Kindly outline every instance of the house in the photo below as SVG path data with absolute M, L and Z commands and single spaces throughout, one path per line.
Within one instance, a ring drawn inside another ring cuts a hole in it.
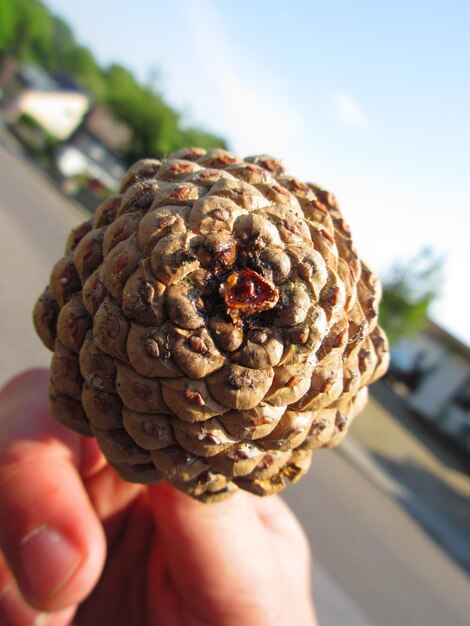
M 16 64 L 16 70 L 13 71 L 14 63 L 10 59 L 7 68 L 2 71 L 2 103 L 8 121 L 13 124 L 23 120 L 30 120 L 52 137 L 59 141 L 65 140 L 75 131 L 90 107 L 90 97 L 80 89 L 69 77 L 58 75 L 52 76 L 40 67 L 28 64 Z
M 98 138 L 85 128 L 81 128 L 71 139 L 60 145 L 56 151 L 55 160 L 56 167 L 64 178 L 69 179 L 79 177 L 86 180 L 90 189 L 116 190 L 125 172 L 125 167 L 121 159 Z
M 95 189 L 100 187 L 113 191 L 117 189 L 126 169 L 120 155 L 128 146 L 131 140 L 131 130 L 127 125 L 116 119 L 103 105 L 97 105 L 90 110 L 83 122 L 68 140 L 60 145 L 56 152 L 55 162 L 58 170 L 66 178 L 71 179 L 75 177 L 85 178 Z
M 108 191 L 117 189 L 126 169 L 121 156 L 129 145 L 132 137 L 130 128 L 111 114 L 103 105 L 92 106 L 91 97 L 84 92 L 68 77 L 60 75 L 51 75 L 37 66 L 22 64 L 14 59 L 6 59 L 0 67 L 0 93 L 7 120 L 14 131 L 25 144 L 41 152 L 52 145 L 56 170 L 55 174 L 59 174 L 63 188 L 70 193 L 85 190 L 82 199 L 89 208 L 94 208 L 97 199 Z
M 407 396 L 410 407 L 422 416 L 434 423 L 437 428 L 450 436 L 470 452 L 470 347 L 462 342 L 439 325 L 429 320 L 425 329 L 409 338 L 398 341 L 391 350 L 391 375 L 407 384 L 409 391 Z
M 115 118 L 104 105 L 98 104 L 91 108 L 84 121 L 83 126 L 106 146 L 116 154 L 121 154 L 129 147 L 132 137 L 132 132 L 129 126 L 123 122 Z

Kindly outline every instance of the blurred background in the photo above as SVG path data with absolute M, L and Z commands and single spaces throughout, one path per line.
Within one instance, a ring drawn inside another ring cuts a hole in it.
M 317 451 L 311 473 L 285 495 L 310 536 L 314 558 L 313 591 L 322 626 L 464 626 L 470 616 L 470 338 L 469 311 L 470 146 L 470 5 L 459 0 L 392 2 L 357 1 L 225 2 L 221 0 L 123 1 L 0 0 L 0 278 L 2 333 L 1 383 L 21 368 L 48 363 L 49 356 L 34 335 L 30 319 L 32 307 L 62 249 L 69 230 L 84 219 L 113 190 L 129 163 L 144 156 L 160 157 L 183 146 L 226 147 L 242 156 L 268 152 L 281 159 L 294 174 L 332 190 L 338 197 L 360 253 L 384 282 L 381 320 L 391 339 L 392 362 L 387 377 L 373 386 L 369 404 L 338 451 Z

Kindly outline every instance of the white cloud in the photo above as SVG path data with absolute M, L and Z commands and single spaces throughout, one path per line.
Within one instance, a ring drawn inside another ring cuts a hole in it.
M 348 96 L 340 92 L 336 92 L 333 97 L 342 118 L 349 123 L 357 125 L 361 125 L 365 124 L 366 120 L 358 105 Z

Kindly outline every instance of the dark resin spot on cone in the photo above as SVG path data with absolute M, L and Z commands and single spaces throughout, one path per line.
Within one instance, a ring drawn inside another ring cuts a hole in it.
M 260 312 L 274 308 L 278 302 L 279 296 L 279 291 L 271 282 L 253 270 L 233 271 L 221 285 L 221 293 L 223 296 L 227 310 L 233 319 L 237 319 L 241 316 L 250 316 Z

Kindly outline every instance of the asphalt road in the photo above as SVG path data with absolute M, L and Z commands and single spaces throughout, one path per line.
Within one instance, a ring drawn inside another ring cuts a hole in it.
M 321 626 L 468 626 L 470 613 L 470 588 L 467 575 L 433 540 L 379 481 L 373 480 L 343 452 L 327 450 L 315 454 L 312 472 L 297 485 L 287 490 L 286 499 L 299 517 L 310 539 L 314 558 L 313 589 Z M 34 302 L 46 283 L 51 266 L 61 256 L 68 230 L 85 218 L 81 210 L 63 198 L 43 176 L 13 150 L 5 149 L 0 137 L 0 295 L 1 344 L 0 383 L 22 368 L 49 363 L 49 355 L 34 334 L 31 322 L 31 312 Z

